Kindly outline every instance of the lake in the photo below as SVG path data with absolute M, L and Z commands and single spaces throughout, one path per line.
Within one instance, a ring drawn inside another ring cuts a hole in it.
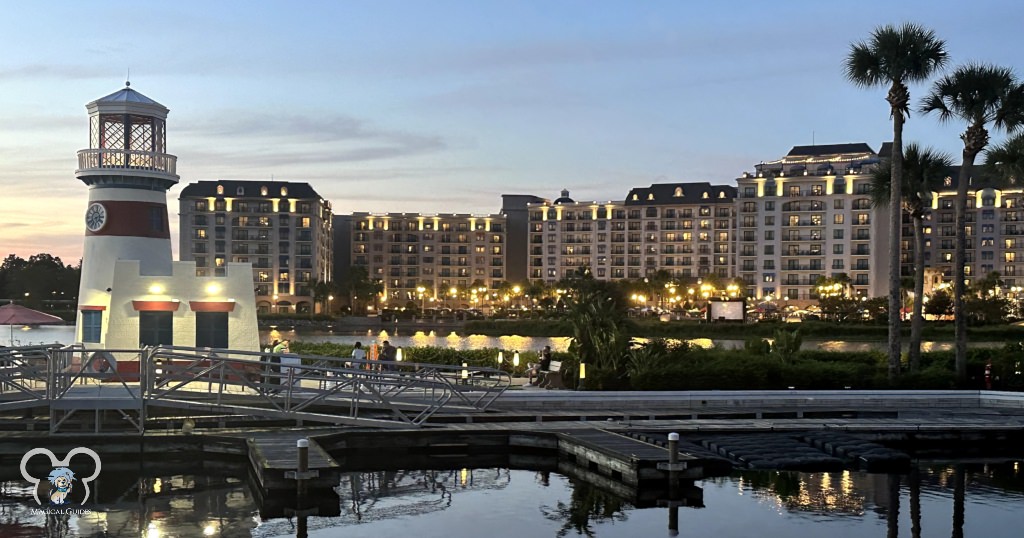
M 261 341 L 265 343 L 275 339 L 287 338 L 293 341 L 338 343 L 351 345 L 358 341 L 366 345 L 387 340 L 398 347 L 417 347 L 428 346 L 464 349 L 498 348 L 511 351 L 538 351 L 549 345 L 555 351 L 567 351 L 570 339 L 566 337 L 540 337 L 461 335 L 454 332 L 445 333 L 431 330 L 372 330 L 357 332 L 345 332 L 294 330 L 281 331 L 271 330 L 260 331 Z M 74 339 L 74 326 L 38 326 L 34 327 L 14 327 L 13 345 L 71 343 Z M 884 341 L 805 340 L 801 349 L 816 349 L 828 351 L 884 351 L 888 343 Z M 699 338 L 688 341 L 705 348 L 717 345 L 727 349 L 742 348 L 744 343 L 740 340 Z M 953 349 L 953 342 L 922 342 L 922 351 L 948 351 Z M 1004 342 L 969 342 L 969 347 L 1001 347 Z M 0 341 L 5 341 L 9 338 L 7 330 L 0 330 Z
M 289 518 L 272 516 L 261 510 L 247 482 L 244 466 L 195 463 L 185 475 L 141 465 L 136 469 L 105 470 L 96 483 L 98 502 L 85 504 L 91 514 L 48 517 L 37 512 L 26 483 L 12 480 L 0 483 L 0 537 L 130 537 L 156 538 L 216 536 L 244 538 L 300 536 L 303 528 L 313 537 L 377 538 L 413 535 L 417 538 L 479 537 L 502 538 L 573 536 L 583 535 L 604 538 L 674 536 L 669 527 L 673 508 L 638 507 L 592 485 L 554 473 L 502 468 L 404 470 L 345 473 L 329 501 L 330 517 Z M 676 508 L 676 526 L 682 536 L 785 538 L 823 536 L 831 538 L 963 536 L 993 538 L 1018 537 L 1024 524 L 1024 477 L 1019 460 L 964 463 L 925 463 L 909 475 L 869 474 L 849 471 L 828 473 L 744 472 L 694 483 L 703 492 L 700 505 Z

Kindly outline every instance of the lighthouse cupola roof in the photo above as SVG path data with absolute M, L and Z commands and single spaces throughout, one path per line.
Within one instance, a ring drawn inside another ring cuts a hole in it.
M 118 113 L 142 115 L 166 119 L 169 109 L 154 100 L 131 88 L 127 82 L 125 88 L 89 103 L 87 109 L 90 115 L 98 114 L 114 114 Z

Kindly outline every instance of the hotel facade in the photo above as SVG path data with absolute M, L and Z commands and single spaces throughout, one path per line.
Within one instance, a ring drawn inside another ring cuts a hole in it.
M 187 185 L 179 196 L 180 237 L 179 250 L 181 260 L 195 261 L 196 276 L 221 276 L 229 263 L 247 263 L 252 265 L 253 287 L 259 313 L 302 313 L 319 312 L 312 287 L 316 281 L 330 282 L 333 278 L 332 267 L 333 250 L 332 215 L 331 204 L 306 183 L 271 181 L 224 181 L 200 181 Z
M 413 301 L 467 306 L 467 291 L 481 287 L 491 291 L 536 280 L 552 284 L 586 267 L 598 280 L 631 280 L 647 278 L 662 271 L 680 280 L 716 277 L 721 283 L 742 280 L 744 292 L 750 298 L 784 300 L 800 306 L 816 302 L 819 279 L 848 279 L 846 293 L 856 297 L 878 297 L 888 294 L 889 208 L 872 206 L 870 177 L 891 151 L 891 144 L 883 143 L 877 152 L 865 143 L 795 146 L 783 157 L 758 164 L 735 180 L 735 186 L 705 182 L 663 183 L 631 189 L 621 201 L 575 201 L 565 189 L 553 200 L 533 195 L 505 194 L 500 212 L 486 215 L 367 214 L 355 213 L 339 217 L 336 242 L 344 247 L 334 262 L 339 273 L 351 266 L 366 267 L 370 277 L 383 282 L 385 303 L 395 306 Z M 1024 226 L 1019 225 L 1024 197 L 1021 189 L 970 189 L 968 212 L 968 279 L 974 279 L 998 270 L 1008 288 L 1024 283 Z M 925 254 L 930 273 L 951 279 L 954 235 L 953 208 L 957 169 L 951 169 L 942 188 L 933 194 L 931 210 L 925 222 Z M 901 244 L 901 274 L 912 275 L 913 231 L 909 215 L 904 215 Z

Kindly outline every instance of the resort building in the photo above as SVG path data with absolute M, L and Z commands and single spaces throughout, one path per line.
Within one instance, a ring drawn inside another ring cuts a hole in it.
M 737 179 L 737 275 L 746 283 L 748 297 L 772 298 L 809 303 L 817 299 L 817 282 L 820 277 L 835 278 L 845 274 L 849 279 L 849 292 L 856 296 L 873 297 L 884 295 L 888 288 L 888 268 L 887 257 L 889 241 L 887 208 L 874 208 L 870 198 L 871 173 L 881 159 L 866 143 L 796 146 L 782 159 L 756 165 L 755 170 Z
M 90 148 L 79 151 L 76 176 L 90 188 L 85 218 L 85 235 L 75 339 L 89 349 L 137 349 L 141 346 L 169 345 L 258 351 L 259 344 L 249 265 L 225 262 L 217 273 L 198 273 L 193 261 L 173 261 L 167 214 L 166 191 L 177 183 L 176 157 L 167 153 L 166 117 L 169 109 L 125 85 L 124 89 L 89 103 Z
M 975 188 L 972 183 L 968 188 L 968 193 L 965 229 L 967 238 L 965 274 L 969 283 L 994 271 L 998 272 L 1008 289 L 1024 285 L 1024 208 L 1024 191 L 1019 185 L 1003 189 L 987 188 Z M 932 194 L 931 210 L 925 215 L 923 226 L 925 242 L 925 266 L 935 269 L 948 283 L 952 280 L 956 230 L 955 215 L 955 200 L 958 181 L 959 167 L 951 167 L 940 189 Z M 912 220 L 909 214 L 904 214 L 901 247 L 901 272 L 905 277 L 913 274 L 914 233 Z
M 370 278 L 381 280 L 384 289 L 380 308 L 406 306 L 411 302 L 423 308 L 444 306 L 462 308 L 480 305 L 507 280 L 506 265 L 508 238 L 505 214 L 473 215 L 468 214 L 370 213 L 356 212 L 347 218 L 350 250 L 348 265 L 366 268 Z
M 243 263 L 252 265 L 252 286 L 260 313 L 304 313 L 319 312 L 313 285 L 318 281 L 332 282 L 332 249 L 333 241 L 331 204 L 320 196 L 308 183 L 272 181 L 248 181 L 220 180 L 198 182 L 187 185 L 179 196 L 180 220 L 180 255 L 183 260 L 195 261 L 195 276 L 223 276 L 229 263 Z
M 641 279 L 663 270 L 678 278 L 698 278 L 713 275 L 725 279 L 734 277 L 735 253 L 735 187 L 715 186 L 708 183 L 667 183 L 632 189 L 623 201 L 595 202 L 575 202 L 565 189 L 553 203 L 545 201 L 528 204 L 529 220 L 529 279 L 552 283 L 571 275 L 582 267 L 588 267 L 596 279 L 604 280 Z

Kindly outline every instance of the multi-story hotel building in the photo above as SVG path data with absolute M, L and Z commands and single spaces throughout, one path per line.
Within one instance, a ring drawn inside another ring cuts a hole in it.
M 201 181 L 187 185 L 179 195 L 180 215 L 180 259 L 195 261 L 197 276 L 222 275 L 228 262 L 252 263 L 257 308 L 261 313 L 307 313 L 319 310 L 314 300 L 313 282 L 332 280 L 332 225 L 331 204 L 320 196 L 309 184 L 275 181 Z
M 336 261 L 341 272 L 350 265 L 367 267 L 370 277 L 382 280 L 391 306 L 427 299 L 447 300 L 452 286 L 462 290 L 541 280 L 552 284 L 586 266 L 600 280 L 641 279 L 662 270 L 679 279 L 716 276 L 722 279 L 742 278 L 748 297 L 785 299 L 799 305 L 816 300 L 818 280 L 847 275 L 851 294 L 862 297 L 884 296 L 888 289 L 888 248 L 892 237 L 888 225 L 888 207 L 873 207 L 870 194 L 871 174 L 889 153 L 891 144 L 885 142 L 877 154 L 867 143 L 796 146 L 781 159 L 759 164 L 736 180 L 736 187 L 703 183 L 665 183 L 630 189 L 624 200 L 603 202 L 573 200 L 566 189 L 553 201 L 531 195 L 504 195 L 501 212 L 491 215 L 352 214 L 339 217 L 338 244 L 347 244 Z M 1024 227 L 1017 224 L 1024 213 L 1022 188 L 1002 190 L 971 189 L 967 219 L 969 279 L 999 270 L 1008 287 L 1024 283 Z M 926 264 L 948 281 L 953 273 L 955 168 L 941 190 L 935 193 L 926 223 Z M 903 275 L 912 275 L 912 230 L 909 216 L 905 216 L 901 242 Z
M 500 213 L 487 215 L 395 213 L 376 214 L 358 212 L 345 219 L 349 224 L 350 259 L 339 258 L 343 263 L 366 268 L 370 278 L 380 280 L 384 287 L 384 303 L 379 306 L 402 307 L 411 302 L 428 306 L 427 302 L 462 307 L 470 306 L 470 292 L 484 286 L 489 290 L 497 289 L 506 279 L 506 257 L 508 240 L 506 216 Z
M 835 277 L 844 273 L 850 278 L 853 295 L 873 297 L 884 295 L 887 289 L 889 235 L 886 208 L 873 208 L 870 196 L 871 171 L 880 161 L 879 157 L 866 143 L 798 146 L 781 159 L 756 165 L 754 173 L 746 173 L 737 180 L 738 196 L 736 200 L 738 257 L 737 274 L 747 283 L 747 295 L 759 298 L 770 296 L 791 300 L 815 300 L 818 277 Z
M 715 275 L 724 279 L 733 277 L 735 264 L 734 209 L 735 187 L 715 186 L 708 183 L 667 183 L 632 189 L 624 201 L 604 202 L 575 202 L 564 189 L 557 200 L 529 204 L 529 279 L 551 282 L 570 276 L 581 267 L 589 267 L 596 279 L 603 280 L 639 279 L 664 269 L 676 277 L 685 278 Z
M 994 271 L 998 272 L 1007 288 L 1024 284 L 1024 226 L 1021 222 L 1024 217 L 1024 192 L 1019 185 L 1004 189 L 969 187 L 966 217 L 967 244 L 965 273 L 968 282 Z M 951 167 L 939 190 L 932 193 L 931 209 L 925 216 L 923 229 L 925 241 L 925 265 L 935 269 L 946 282 L 952 280 L 956 229 L 954 209 L 959 167 Z M 901 271 L 904 276 L 913 275 L 913 222 L 908 213 L 903 216 Z

